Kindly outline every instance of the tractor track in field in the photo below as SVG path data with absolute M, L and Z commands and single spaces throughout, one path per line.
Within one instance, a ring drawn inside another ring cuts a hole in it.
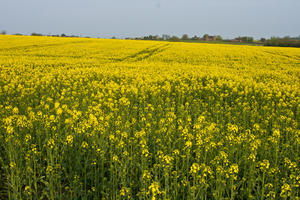
M 146 59 L 162 52 L 169 48 L 169 44 L 166 44 L 162 45 L 155 45 L 144 49 L 138 52 L 131 55 L 127 56 L 123 58 L 112 59 L 114 60 L 112 61 L 119 61 L 117 62 L 128 61 L 140 61 Z

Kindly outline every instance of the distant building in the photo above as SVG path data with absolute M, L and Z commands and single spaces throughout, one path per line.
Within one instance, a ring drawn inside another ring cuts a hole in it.
M 253 38 L 253 37 L 244 36 L 242 37 L 238 37 L 233 40 L 235 40 L 239 42 L 241 42 L 252 43 L 254 39 Z
M 217 36 L 215 36 L 205 35 L 203 38 L 203 40 L 208 41 L 216 41 L 217 40 Z
M 231 41 L 236 42 L 243 42 L 242 38 L 241 37 L 237 37 L 239 38 L 235 38 L 234 40 Z
M 241 42 L 243 41 L 239 38 L 234 38 L 236 39 L 231 40 L 231 42 Z

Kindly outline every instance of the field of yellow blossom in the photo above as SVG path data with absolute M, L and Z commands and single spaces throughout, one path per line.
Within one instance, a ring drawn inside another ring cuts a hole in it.
M 164 199 L 300 199 L 300 50 L 293 48 L 244 46 L 234 45 L 183 43 L 76 38 L 13 36 L 0 36 L 0 199 L 141 199 L 145 200 Z

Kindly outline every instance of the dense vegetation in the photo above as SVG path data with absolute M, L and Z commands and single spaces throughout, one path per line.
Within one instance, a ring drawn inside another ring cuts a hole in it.
M 0 199 L 203 199 L 299 199 L 300 169 L 299 93 L 300 89 L 300 49 L 292 48 L 241 46 L 213 44 L 176 43 L 149 41 L 141 41 L 13 36 L 0 36 Z
M 274 37 L 270 39 L 265 42 L 265 46 L 272 46 L 289 47 L 300 47 L 300 39 L 296 38 L 298 39 L 293 39 L 288 37 L 284 38 L 278 38 Z

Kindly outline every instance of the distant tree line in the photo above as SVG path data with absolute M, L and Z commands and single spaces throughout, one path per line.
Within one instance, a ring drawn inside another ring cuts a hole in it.
M 298 37 L 290 38 L 292 37 L 287 36 L 283 38 L 276 37 L 272 37 L 269 39 L 265 41 L 264 45 L 267 46 L 272 46 L 289 47 L 300 47 L 300 36 Z
M 233 39 L 223 39 L 222 36 L 218 35 L 213 35 L 205 34 L 201 37 L 196 35 L 190 38 L 188 34 L 183 34 L 181 38 L 175 35 L 172 36 L 167 34 L 163 34 L 162 36 L 156 35 L 149 35 L 147 36 L 130 38 L 130 37 L 124 39 L 137 40 L 147 40 L 166 41 L 177 42 L 184 41 L 182 42 L 195 41 L 203 41 L 212 42 L 237 43 L 247 43 L 251 44 L 251 43 L 259 45 L 270 46 L 293 47 L 300 47 L 300 34 L 298 37 L 294 37 L 286 36 L 281 38 L 279 37 L 271 37 L 270 39 L 262 38 L 260 40 L 256 40 L 255 41 L 253 37 L 245 36 L 240 36 Z M 62 37 L 81 37 L 83 36 L 61 34 L 48 35 L 44 35 L 40 33 L 33 32 L 30 36 L 39 36 Z M 6 31 L 2 31 L 1 30 L 0 35 L 6 35 Z M 13 35 L 21 35 L 23 34 L 17 33 Z M 113 36 L 111 39 L 115 39 L 117 38 Z M 86 37 L 84 38 L 88 38 L 90 37 Z
M 221 35 L 214 35 L 204 34 L 201 38 L 201 36 L 194 35 L 193 37 L 189 37 L 188 34 L 183 34 L 181 38 L 177 36 L 172 36 L 165 34 L 164 33 L 161 37 L 157 35 L 152 35 L 140 37 L 131 38 L 127 38 L 125 39 L 142 40 L 149 40 L 168 41 L 178 42 L 181 41 L 209 41 L 224 42 L 251 43 L 258 42 L 253 40 L 255 39 L 252 37 L 245 36 L 241 37 L 236 37 L 238 38 L 224 40 Z
M 211 36 L 207 34 L 206 34 L 202 37 L 197 36 L 189 37 L 188 34 L 183 34 L 181 38 L 177 36 L 173 35 L 173 36 L 165 34 L 161 35 L 163 36 L 153 35 L 145 36 L 141 37 L 129 38 L 124 38 L 126 39 L 143 40 L 150 40 L 167 41 L 171 41 L 175 42 L 182 41 L 195 40 L 212 41 L 222 41 L 222 37 L 219 35 L 215 36 Z
M 51 35 L 50 33 L 50 35 L 46 35 L 39 33 L 34 32 L 29 35 L 34 36 L 42 36 L 57 37 L 79 37 L 81 36 L 73 35 L 69 35 L 63 34 L 65 33 L 58 35 L 60 34 L 55 34 Z M 0 35 L 6 35 L 6 31 L 2 31 L 1 30 Z M 12 34 L 15 35 L 24 35 L 20 33 L 14 33 L 16 34 Z M 84 37 L 87 38 L 89 37 Z
M 282 38 L 278 37 L 271 37 L 270 39 L 262 38 L 259 40 L 254 40 L 254 38 L 250 36 L 240 36 L 233 39 L 223 39 L 222 36 L 218 35 L 212 35 L 205 34 L 201 37 L 200 37 L 196 35 L 192 37 L 190 37 L 186 34 L 182 35 L 181 39 L 177 36 L 172 36 L 165 34 L 164 33 L 161 37 L 157 35 L 151 35 L 142 37 L 128 38 L 125 39 L 143 40 L 148 40 L 169 41 L 177 42 L 182 41 L 196 41 L 194 40 L 203 41 L 207 41 L 211 42 L 216 41 L 216 42 L 235 43 L 241 43 L 252 44 L 268 46 L 272 46 L 293 47 L 300 47 L 300 36 L 296 37 L 291 37 L 287 36 Z
M 60 34 L 56 34 L 50 35 L 52 34 L 48 35 L 44 35 L 40 33 L 31 33 L 31 36 L 43 36 L 58 37 L 78 37 L 80 36 L 73 35 L 69 35 L 63 34 L 65 33 L 58 35 Z

